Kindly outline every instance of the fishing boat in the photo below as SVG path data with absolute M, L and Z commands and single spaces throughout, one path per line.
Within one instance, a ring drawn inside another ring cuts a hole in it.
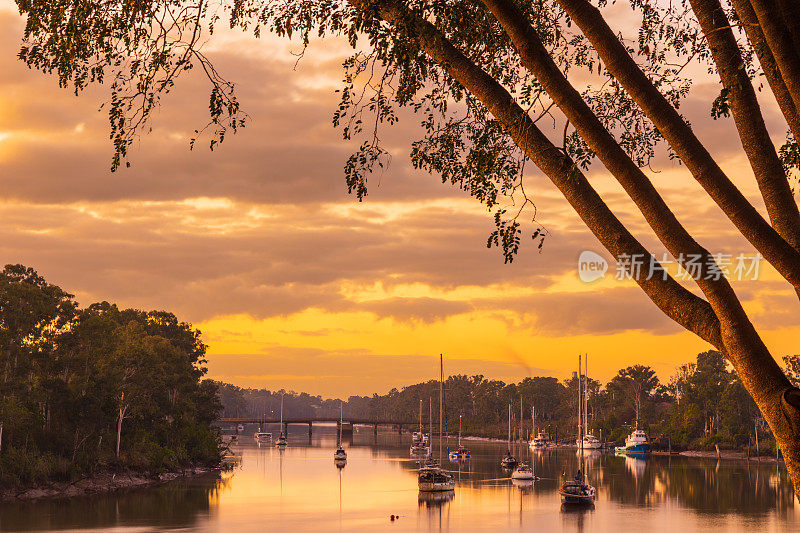
M 430 459 L 427 463 L 418 470 L 418 487 L 420 492 L 442 492 L 453 491 L 455 486 L 455 480 L 452 475 L 443 470 L 435 460 Z M 443 396 L 443 358 L 440 354 L 440 380 L 439 401 L 440 405 L 439 414 L 439 457 L 442 453 L 443 429 L 443 411 L 444 407 Z
M 539 479 L 534 473 L 532 467 L 521 461 L 511 475 L 511 478 L 515 480 L 524 480 L 535 481 Z
M 593 506 L 596 494 L 596 490 L 593 486 L 589 484 L 585 472 L 584 448 L 579 445 L 580 455 L 580 462 L 578 470 L 573 479 L 564 481 L 559 491 L 563 505 L 574 506 Z M 577 442 L 583 442 L 583 435 L 582 414 L 583 409 L 582 393 L 581 358 L 579 354 L 578 385 L 578 437 Z
M 334 461 L 346 461 L 347 457 L 347 454 L 342 445 L 341 438 L 342 431 L 343 425 L 343 411 L 342 402 L 340 399 L 340 419 L 337 434 L 337 448 L 334 454 Z
M 508 469 L 512 469 L 516 466 L 518 462 L 516 458 L 512 455 L 511 450 L 511 406 L 509 403 L 508 414 L 508 447 L 507 454 L 501 459 L 500 463 L 502 468 Z
M 615 447 L 615 451 L 622 453 L 637 454 L 647 454 L 650 450 L 650 445 L 649 440 L 645 431 L 637 428 L 626 438 L 624 446 Z
M 457 450 L 449 452 L 449 457 L 451 461 L 455 461 L 466 460 L 470 459 L 470 451 L 461 444 L 462 424 L 462 415 L 459 415 L 459 425 L 458 446 Z
M 278 447 L 284 447 L 288 445 L 288 441 L 284 431 L 283 416 L 283 412 L 284 398 L 282 394 L 281 398 L 280 421 L 280 425 L 281 431 L 279 437 L 276 439 L 275 444 Z

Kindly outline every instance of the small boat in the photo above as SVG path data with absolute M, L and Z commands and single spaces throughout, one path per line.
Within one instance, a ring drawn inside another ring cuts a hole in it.
M 524 463 L 519 463 L 516 469 L 511 473 L 511 478 L 517 480 L 532 480 L 534 481 L 540 479 L 536 476 L 535 476 L 531 467 Z
M 418 486 L 420 492 L 434 492 L 453 491 L 455 486 L 455 481 L 453 476 L 438 467 L 434 467 L 424 466 L 418 470 Z
M 334 453 L 334 460 L 346 460 L 347 458 L 347 454 L 346 452 L 340 444 Z
M 343 425 L 343 415 L 342 402 L 340 399 L 340 418 L 338 436 L 337 448 L 334 454 L 334 461 L 346 461 L 347 457 L 347 453 L 342 446 L 341 439 L 341 432 Z
M 589 506 L 594 504 L 596 493 L 595 488 L 583 481 L 583 477 L 579 469 L 578 476 L 573 480 L 565 481 L 559 491 L 563 504 L 568 505 L 576 505 Z
M 469 460 L 471 455 L 469 450 L 461 445 L 461 439 L 462 415 L 459 415 L 459 427 L 458 446 L 457 450 L 451 451 L 449 454 L 450 461 Z
M 237 427 L 237 431 L 240 432 L 244 432 L 245 428 L 243 424 L 239 424 Z
M 535 437 L 530 441 L 529 445 L 531 448 L 539 450 L 544 449 L 548 446 L 548 443 L 544 436 L 541 433 Z
M 280 422 L 281 432 L 278 438 L 275 442 L 276 447 L 285 447 L 288 443 L 286 435 L 284 434 L 283 413 L 283 409 L 284 399 L 282 394 L 281 399 Z
M 259 444 L 264 444 L 271 443 L 273 438 L 271 433 L 265 432 L 258 432 L 254 434 L 255 441 Z
M 582 441 L 576 441 L 576 444 L 580 447 L 584 449 L 601 449 L 601 441 L 591 434 L 587 434 L 583 436 Z
M 514 468 L 518 463 L 516 458 L 512 455 L 510 451 L 507 451 L 507 455 L 502 458 L 500 463 L 502 468 L 510 469 Z
M 650 452 L 650 444 L 646 432 L 637 428 L 627 437 L 624 446 L 615 447 L 615 451 L 623 453 L 640 454 L 644 454 Z
M 508 416 L 508 447 L 507 454 L 501 459 L 500 463 L 502 468 L 511 469 L 515 467 L 518 462 L 516 458 L 512 455 L 511 450 L 511 406 L 509 403 Z

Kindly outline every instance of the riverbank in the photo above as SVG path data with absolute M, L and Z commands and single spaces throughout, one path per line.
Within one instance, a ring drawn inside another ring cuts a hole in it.
M 114 472 L 104 472 L 82 478 L 72 482 L 54 482 L 0 491 L 0 502 L 27 501 L 49 498 L 63 498 L 95 494 L 108 493 L 126 489 L 146 487 L 169 482 L 177 479 L 206 474 L 220 470 L 220 468 L 197 466 L 159 474 L 150 474 L 132 471 Z

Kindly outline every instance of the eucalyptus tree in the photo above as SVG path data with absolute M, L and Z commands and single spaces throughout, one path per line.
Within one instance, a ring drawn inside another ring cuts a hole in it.
M 797 142 L 800 126 L 800 13 L 790 0 L 630 0 L 630 8 L 642 16 L 633 38 L 627 38 L 608 18 L 608 0 L 116 0 L 16 0 L 27 22 L 20 58 L 32 67 L 55 74 L 63 85 L 79 91 L 92 82 L 108 82 L 110 134 L 114 147 L 113 168 L 127 162 L 128 149 L 163 96 L 186 69 L 200 68 L 210 82 L 208 135 L 211 149 L 247 122 L 231 81 L 224 79 L 200 46 L 218 23 L 256 34 L 271 32 L 308 44 L 315 38 L 344 36 L 354 48 L 344 65 L 344 87 L 332 121 L 358 146 L 343 168 L 348 189 L 361 199 L 367 194 L 370 174 L 384 164 L 389 153 L 381 143 L 380 129 L 398 122 L 403 107 L 419 115 L 422 135 L 410 145 L 412 163 L 467 191 L 493 211 L 497 226 L 487 244 L 500 247 L 507 261 L 512 260 L 528 231 L 540 248 L 547 234 L 531 213 L 532 200 L 524 188 L 524 163 L 529 160 L 553 183 L 608 252 L 617 257 L 646 257 L 658 275 L 632 269 L 631 277 L 664 314 L 726 355 L 782 445 L 793 481 L 800 483 L 800 394 L 774 360 L 715 258 L 680 222 L 645 170 L 662 142 L 734 226 L 794 290 L 800 292 L 800 214 L 791 189 L 791 170 L 800 160 Z M 691 82 L 690 70 L 709 70 L 720 83 L 719 96 L 708 105 L 715 117 L 731 117 L 769 217 L 763 217 L 724 170 L 678 110 Z M 583 172 L 597 159 L 619 183 L 674 261 L 690 272 L 697 294 L 671 276 L 601 197 Z M 789 131 L 780 148 L 770 139 L 753 78 L 763 76 Z M 558 144 L 542 130 L 552 116 L 562 117 Z M 588 89 L 569 80 L 599 80 Z

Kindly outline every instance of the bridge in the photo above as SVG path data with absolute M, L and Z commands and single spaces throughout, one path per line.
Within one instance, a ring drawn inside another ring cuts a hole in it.
M 341 427 L 339 417 L 284 417 L 282 431 L 288 431 L 289 424 L 296 425 L 308 425 L 309 437 L 312 432 L 313 423 L 335 423 L 339 432 L 345 434 L 353 432 L 353 427 L 357 425 L 364 426 L 372 426 L 376 435 L 379 426 L 389 426 L 397 429 L 399 433 L 402 433 L 403 429 L 408 427 L 417 426 L 418 422 L 407 420 L 380 420 L 356 418 L 348 418 L 343 420 Z M 238 417 L 236 418 L 221 418 L 216 421 L 221 425 L 230 424 L 257 424 L 262 425 L 277 424 L 281 424 L 280 418 L 264 418 Z

